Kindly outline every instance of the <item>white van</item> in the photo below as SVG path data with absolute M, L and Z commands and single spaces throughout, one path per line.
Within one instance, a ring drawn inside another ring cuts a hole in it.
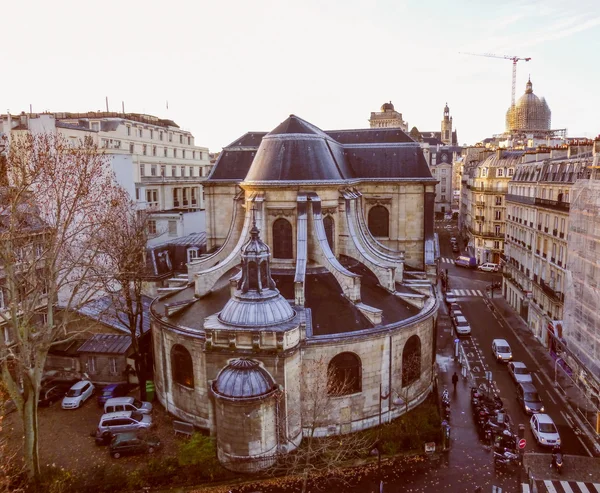
M 478 266 L 478 270 L 484 271 L 487 272 L 497 272 L 499 268 L 498 264 L 488 262 Z
M 494 339 L 492 343 L 492 351 L 495 357 L 498 362 L 507 362 L 512 360 L 512 351 L 508 342 L 504 339 Z
M 150 414 L 152 410 L 152 404 L 149 402 L 144 402 L 129 396 L 130 397 L 120 397 L 108 399 L 104 406 L 104 412 L 105 414 L 117 412 L 132 411 L 144 414 Z

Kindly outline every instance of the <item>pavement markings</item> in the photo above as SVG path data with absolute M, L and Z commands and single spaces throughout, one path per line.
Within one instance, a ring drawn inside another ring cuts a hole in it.
M 590 457 L 593 457 L 593 455 L 592 453 L 583 441 L 580 436 L 576 435 L 576 436 L 586 451 Z M 598 490 L 599 492 L 600 490 L 600 489 Z
M 529 484 L 525 483 L 523 483 L 522 486 L 522 493 L 530 493 L 530 488 Z
M 573 427 L 573 422 L 571 418 L 562 410 L 560 412 L 563 417 L 569 425 L 569 426 Z
M 600 484 L 597 483 L 556 480 L 537 480 L 536 483 L 538 492 L 546 491 L 550 493 L 590 493 L 595 492 L 600 493 Z M 531 489 L 528 483 L 522 483 L 521 488 L 522 493 L 531 493 Z
M 549 493 L 558 493 L 551 480 L 546 480 L 545 479 L 544 484 Z
M 561 485 L 565 492 L 568 493 L 574 493 L 572 489 L 567 481 L 561 481 Z
M 594 483 L 594 486 L 597 492 L 600 493 L 600 484 Z
M 584 493 L 590 493 L 588 489 L 583 482 L 577 482 L 577 485 L 581 492 Z

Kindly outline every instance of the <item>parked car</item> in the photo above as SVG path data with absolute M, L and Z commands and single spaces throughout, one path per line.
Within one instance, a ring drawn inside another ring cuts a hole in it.
M 452 322 L 456 332 L 459 336 L 463 335 L 467 335 L 471 334 L 471 329 L 470 325 L 464 315 L 460 315 L 452 318 Z
M 543 413 L 545 409 L 535 386 L 531 383 L 520 383 L 517 387 L 517 399 L 527 414 Z
M 38 406 L 42 407 L 46 407 L 51 405 L 55 402 L 61 401 L 65 395 L 69 389 L 70 389 L 71 385 L 67 383 L 51 383 L 43 384 L 39 391 Z
M 546 414 L 535 414 L 531 417 L 530 424 L 533 435 L 539 445 L 553 447 L 561 444 L 561 439 L 554 423 L 550 416 Z
M 509 362 L 512 358 L 512 352 L 509 344 L 506 340 L 502 339 L 494 339 L 492 343 L 492 351 L 497 361 L 502 362 Z
M 478 266 L 478 270 L 488 272 L 497 272 L 499 268 L 499 265 L 495 263 L 486 262 Z
M 160 438 L 151 436 L 144 438 L 138 436 L 134 433 L 120 433 L 115 436 L 110 444 L 109 449 L 110 454 L 113 458 L 117 459 L 124 455 L 140 454 L 145 453 L 153 453 L 161 447 Z
M 108 399 L 104 405 L 104 413 L 109 413 L 127 411 L 137 411 L 143 414 L 150 414 L 153 408 L 151 403 L 138 400 L 133 397 L 118 397 L 109 399 Z
M 117 433 L 127 432 L 150 428 L 152 425 L 152 419 L 150 415 L 137 412 L 127 411 L 119 412 L 105 414 L 104 413 L 100 419 L 96 434 L 96 436 L 101 435 L 106 431 Z
M 477 261 L 474 257 L 464 256 L 458 256 L 455 260 L 455 265 L 460 267 L 471 268 L 476 268 L 477 266 Z
M 457 299 L 455 294 L 454 294 L 452 290 L 448 290 L 445 294 L 445 302 L 449 305 L 456 303 Z
M 81 380 L 73 385 L 67 392 L 62 401 L 62 409 L 72 409 L 79 408 L 88 398 L 92 396 L 95 391 L 94 385 L 89 380 Z
M 119 383 L 117 384 L 110 384 L 102 388 L 98 395 L 97 400 L 98 406 L 102 407 L 108 399 L 119 397 L 126 396 L 130 388 L 130 385 L 125 383 Z
M 460 305 L 457 303 L 453 303 L 449 305 L 449 311 L 450 317 L 453 317 L 458 315 L 462 315 L 462 311 Z
M 532 378 L 531 374 L 524 363 L 520 362 L 510 362 L 508 365 L 508 371 L 511 376 L 516 383 L 532 383 Z

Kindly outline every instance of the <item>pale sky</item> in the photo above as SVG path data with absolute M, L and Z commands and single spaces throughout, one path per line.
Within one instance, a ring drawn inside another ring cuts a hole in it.
M 269 131 L 293 113 L 324 129 L 367 128 L 369 115 L 390 99 L 406 121 L 422 130 L 439 130 L 444 104 L 448 102 L 460 143 L 472 144 L 504 129 L 505 113 L 510 104 L 512 66 L 509 60 L 463 55 L 458 52 L 491 53 L 532 57 L 531 62 L 518 62 L 517 97 L 523 94 L 529 73 L 535 94 L 545 97 L 552 111 L 552 128 L 567 128 L 569 136 L 594 137 L 600 133 L 600 0 L 405 0 L 365 1 L 351 0 L 254 1 L 204 0 L 104 0 L 97 2 L 66 0 L 4 0 L 2 30 L 0 113 L 28 111 L 31 103 L 34 112 L 104 110 L 108 96 L 110 111 L 120 111 L 123 100 L 127 112 L 147 113 L 172 120 L 195 135 L 196 143 L 216 152 L 247 131 Z

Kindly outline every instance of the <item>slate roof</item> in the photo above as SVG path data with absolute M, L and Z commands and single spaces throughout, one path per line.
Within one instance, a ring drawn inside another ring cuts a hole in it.
M 128 334 L 130 333 L 129 328 L 121 321 L 126 319 L 125 315 L 121 313 L 117 313 L 117 309 L 113 303 L 111 296 L 105 296 L 92 301 L 78 310 L 79 313 L 113 328 Z M 149 308 L 153 298 L 142 296 L 143 314 L 143 324 L 142 329 L 143 333 L 147 333 L 150 329 L 150 317 Z
M 357 179 L 431 179 L 431 175 L 419 145 L 407 134 L 398 128 L 380 129 L 358 129 L 323 131 L 295 115 L 291 116 L 267 134 L 257 132 L 245 134 L 223 150 L 206 182 L 231 181 L 237 182 L 306 181 L 343 181 Z
M 120 354 L 125 354 L 131 345 L 131 337 L 123 335 L 103 334 L 96 334 L 91 337 L 79 347 L 78 352 L 95 353 Z

